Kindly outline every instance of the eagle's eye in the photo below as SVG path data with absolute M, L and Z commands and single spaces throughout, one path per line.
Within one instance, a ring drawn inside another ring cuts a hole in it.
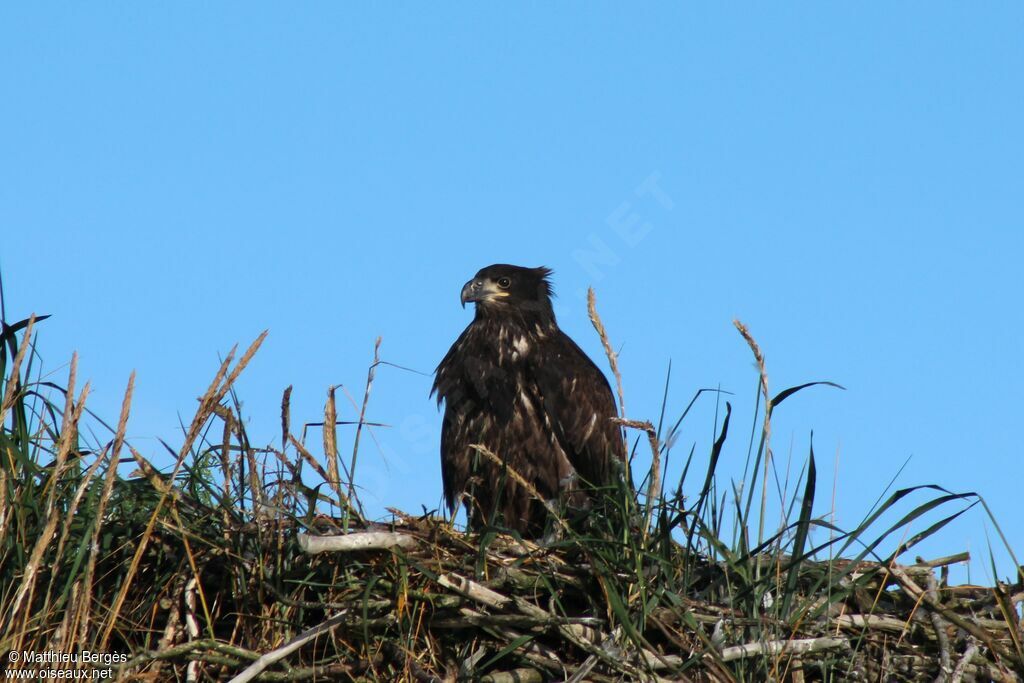
M 510 279 L 506 277 L 498 278 L 497 284 L 499 288 L 506 289 L 510 286 Z

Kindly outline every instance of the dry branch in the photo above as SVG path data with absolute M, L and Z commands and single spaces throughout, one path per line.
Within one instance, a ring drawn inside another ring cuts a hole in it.
M 404 548 L 409 548 L 417 545 L 417 540 L 412 536 L 405 534 L 390 532 L 369 531 L 365 532 L 357 532 L 336 536 L 316 536 L 303 533 L 298 533 L 296 539 L 301 550 L 308 554 L 313 554 L 325 552 L 348 552 L 370 550 L 381 550 L 399 547 Z

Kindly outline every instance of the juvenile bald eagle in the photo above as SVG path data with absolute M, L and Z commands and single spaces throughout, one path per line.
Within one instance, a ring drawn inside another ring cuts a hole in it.
M 605 376 L 572 339 L 558 328 L 551 302 L 550 269 L 497 264 L 481 269 L 461 290 L 461 303 L 474 302 L 476 315 L 439 364 L 432 390 L 445 405 L 440 447 L 444 492 L 449 509 L 465 503 L 470 529 L 493 522 L 532 538 L 542 535 L 548 516 L 545 504 L 508 474 L 507 467 L 521 475 L 546 502 L 585 508 L 594 487 L 607 487 L 619 477 L 626 450 L 619 428 L 611 419 L 617 415 L 615 400 Z M 472 447 L 479 444 L 502 459 L 501 466 Z

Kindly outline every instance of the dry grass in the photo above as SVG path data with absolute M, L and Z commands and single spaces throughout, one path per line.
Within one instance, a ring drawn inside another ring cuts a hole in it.
M 745 500 L 739 494 L 731 508 L 718 500 L 715 468 L 728 436 L 729 406 L 700 478 L 663 487 L 667 445 L 649 422 L 622 419 L 623 427 L 644 431 L 654 460 L 641 495 L 625 480 L 585 522 L 561 522 L 559 538 L 545 547 L 492 530 L 467 535 L 443 517 L 395 514 L 388 524 L 370 524 L 359 507 L 354 480 L 375 370 L 381 363 L 378 339 L 355 429 L 339 436 L 334 389 L 328 390 L 321 444 L 291 432 L 290 389 L 283 396 L 280 447 L 252 447 L 232 387 L 264 338 L 261 334 L 236 363 L 233 349 L 202 397 L 168 474 L 160 473 L 125 440 L 134 380 L 129 380 L 119 420 L 107 443 L 88 444 L 82 437 L 88 386 L 76 394 L 76 359 L 58 401 L 32 374 L 34 319 L 3 326 L 0 457 L 0 650 L 125 653 L 112 670 L 124 680 L 431 681 L 804 680 L 1020 680 L 1024 670 L 1020 610 L 1024 597 L 1024 575 L 990 587 L 948 585 L 947 568 L 965 555 L 902 564 L 897 560 L 981 499 L 928 486 L 894 492 L 855 529 L 841 530 L 814 516 L 815 454 L 809 453 L 802 491 L 788 503 L 794 518 L 779 520 L 777 533 L 764 539 L 766 488 L 754 507 L 756 478 L 766 481 L 771 411 L 803 385 L 769 396 L 764 357 L 748 330 L 737 324 L 758 360 L 765 415 Z M 620 406 L 625 404 L 614 353 L 591 297 L 590 313 L 616 375 Z M 125 448 L 140 468 L 126 479 L 115 468 Z M 741 531 L 731 539 L 721 532 L 729 515 Z M 338 453 L 345 438 L 353 439 L 347 467 Z M 747 530 L 757 525 L 758 541 L 751 544 Z

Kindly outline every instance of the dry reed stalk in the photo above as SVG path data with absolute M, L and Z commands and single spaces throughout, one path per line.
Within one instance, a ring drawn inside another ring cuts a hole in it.
M 10 623 L 17 623 L 21 607 L 27 596 L 30 605 L 43 556 L 53 537 L 60 521 L 61 511 L 56 504 L 56 498 L 59 486 L 73 441 L 72 434 L 77 433 L 77 425 L 84 409 L 85 401 L 89 392 L 89 382 L 84 387 L 76 404 L 73 393 L 77 371 L 77 352 L 72 357 L 65 403 L 64 418 L 62 422 L 57 455 L 52 472 L 48 480 L 48 491 L 46 508 L 47 518 L 43 531 L 37 539 L 28 561 L 10 613 Z M 27 628 L 30 620 L 25 618 L 21 623 Z
M 335 395 L 336 388 L 333 384 L 328 390 L 328 397 L 325 406 L 324 422 L 322 429 L 324 457 L 330 482 L 337 482 L 339 493 L 338 503 L 339 509 L 345 509 L 342 503 L 343 498 L 340 493 L 340 485 L 341 481 L 339 464 L 340 458 L 336 443 L 336 431 L 337 413 Z
M 767 371 L 763 353 L 745 324 L 738 319 L 734 319 L 733 323 L 748 344 L 755 358 L 758 368 L 761 389 L 765 403 L 762 436 L 764 447 L 764 471 L 762 477 L 762 494 L 758 536 L 758 546 L 762 543 L 764 536 L 764 527 L 766 515 L 767 492 L 772 454 L 770 443 L 772 403 L 769 392 Z
M 291 483 L 290 490 L 294 499 L 295 491 L 301 482 L 301 461 L 297 462 L 295 466 L 289 461 L 285 454 L 287 450 L 291 419 L 290 408 L 290 401 L 293 388 L 291 384 L 283 391 L 281 403 L 281 446 L 279 451 L 274 452 L 279 461 L 289 472 L 291 476 Z
M 31 336 L 36 318 L 34 312 L 28 320 L 21 344 L 15 357 L 9 373 L 9 380 L 5 389 L 3 399 L 0 403 L 0 425 L 4 424 L 7 413 L 14 404 L 14 395 L 16 390 L 20 385 L 20 367 L 30 345 L 31 341 Z M 76 353 L 71 362 L 75 364 Z
M 337 478 L 333 479 L 330 476 L 308 450 L 290 433 L 288 437 L 290 442 L 296 449 L 301 459 L 309 464 L 321 479 L 327 483 L 336 493 L 343 510 L 351 509 L 351 506 L 341 487 L 340 482 Z
M 91 605 L 94 580 L 99 551 L 99 539 L 107 508 L 117 476 L 117 468 L 121 449 L 124 443 L 134 388 L 135 372 L 131 372 L 123 399 L 115 437 L 109 449 L 109 458 L 98 457 L 93 467 L 106 460 L 107 469 L 95 514 L 95 523 L 90 540 L 89 553 L 78 599 L 70 610 L 78 624 L 78 628 L 69 629 L 69 641 L 64 649 L 69 652 L 76 642 L 82 648 L 89 647 L 88 636 L 90 629 Z M 84 478 L 91 481 L 91 474 Z
M 382 337 L 378 336 L 375 341 L 373 362 L 368 369 L 367 379 L 353 444 L 353 450 L 348 473 L 349 480 L 347 497 L 349 501 L 355 501 L 360 510 L 362 516 L 361 505 L 354 496 L 354 485 L 358 450 L 362 431 L 365 421 L 365 416 L 375 375 L 376 368 L 380 363 L 379 351 L 382 341 Z
M 48 562 L 52 565 L 58 565 L 63 555 L 64 549 L 72 530 L 72 522 L 95 474 L 104 460 L 109 449 L 105 448 L 101 454 L 85 472 L 78 484 L 74 493 L 71 497 L 64 515 L 64 522 L 53 558 Z M 43 611 L 49 608 L 49 595 L 58 579 L 54 573 L 51 577 L 46 599 L 44 601 Z
M 282 430 L 281 449 L 282 453 L 287 450 L 288 436 L 290 433 L 290 402 L 293 386 L 289 385 L 283 392 L 281 404 L 281 424 Z
M 534 486 L 523 477 L 520 473 L 510 466 L 498 455 L 494 453 L 481 444 L 471 444 L 470 448 L 485 456 L 499 467 L 528 492 L 530 496 L 541 503 L 564 532 L 569 530 L 568 525 L 551 502 L 544 498 Z
M 238 345 L 233 347 L 223 362 L 206 392 L 200 400 L 200 405 L 194 417 L 166 486 L 156 504 L 140 539 L 126 575 L 112 604 L 99 643 L 99 650 L 106 649 L 109 639 L 135 576 L 162 509 L 173 488 L 173 483 L 196 438 L 214 410 L 258 349 L 268 334 L 265 329 L 250 346 L 229 375 L 225 377 Z
M 624 400 L 624 394 L 621 374 L 617 362 L 618 355 L 612 348 L 605 328 L 596 308 L 596 297 L 592 286 L 587 292 L 588 314 L 591 321 L 598 334 L 615 378 L 621 418 L 626 419 L 626 408 Z
M 209 386 L 202 396 L 198 398 L 198 407 L 189 428 L 177 459 L 183 461 L 188 452 L 210 415 L 215 413 L 215 407 L 220 401 L 215 399 L 219 394 L 219 390 L 237 350 L 236 344 L 230 350 L 222 362 Z
M 266 477 L 255 457 L 255 451 L 246 443 L 240 439 L 240 448 L 243 452 L 248 465 L 249 485 L 253 503 L 253 509 L 258 517 L 262 517 L 267 514 L 269 505 L 266 500 L 263 482 Z
M 193 593 L 198 593 L 201 604 L 203 608 L 205 618 L 205 622 L 210 630 L 208 635 L 212 638 L 215 636 L 212 630 L 213 619 L 208 604 L 202 584 L 200 580 L 200 573 L 196 561 L 195 556 L 188 538 L 189 534 L 184 532 L 186 526 L 182 521 L 179 515 L 177 505 L 172 501 L 169 509 L 178 527 L 182 532 L 180 535 L 192 574 L 190 583 L 194 582 Z M 194 604 L 190 607 L 194 612 Z
M 643 538 L 645 543 L 648 536 L 654 508 L 656 503 L 660 499 L 661 491 L 660 466 L 660 447 L 655 428 L 651 422 L 613 418 L 613 421 L 623 426 L 644 431 L 647 435 L 652 454 L 652 462 L 650 470 L 649 484 L 647 492 L 647 508 L 645 514 L 643 533 Z
M 64 610 L 59 626 L 53 630 L 45 646 L 45 651 L 72 651 L 67 649 L 67 643 L 74 641 L 75 631 L 74 624 L 76 617 L 74 606 L 79 603 L 80 583 L 77 581 L 71 585 L 68 595 L 68 608 Z M 53 614 L 53 612 L 47 612 L 48 608 L 39 611 L 44 614 Z
M 231 387 L 233 386 L 237 379 L 247 366 L 264 341 L 268 334 L 268 330 L 264 330 L 249 346 L 234 368 L 221 388 L 216 402 L 219 402 Z
M 220 461 L 223 481 L 222 486 L 223 499 L 222 504 L 222 520 L 224 524 L 223 538 L 229 541 L 230 534 L 229 530 L 231 518 L 230 510 L 231 500 L 231 485 L 233 477 L 230 454 L 233 414 L 229 411 L 225 411 L 228 415 L 222 416 L 224 424 L 222 435 L 220 453 Z
M 170 483 L 164 476 L 135 449 L 129 444 L 127 444 L 129 451 L 139 468 L 129 476 L 138 474 L 148 481 L 155 491 L 162 493 L 170 489 Z M 173 488 L 169 491 L 174 494 Z
M 11 520 L 13 511 L 8 508 L 6 496 L 7 492 L 7 476 L 4 468 L 0 466 L 0 537 L 4 537 L 7 532 L 7 528 Z

